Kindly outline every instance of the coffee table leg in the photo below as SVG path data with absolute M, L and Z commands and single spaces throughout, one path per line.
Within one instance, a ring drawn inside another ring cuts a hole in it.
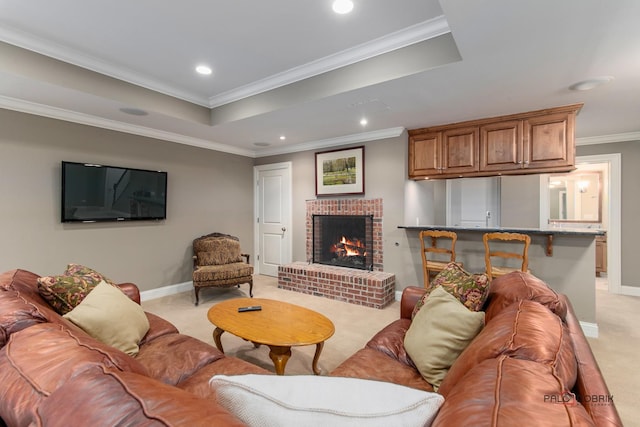
M 324 342 L 321 342 L 316 345 L 316 349 L 312 364 L 312 369 L 315 375 L 320 375 L 321 371 L 320 370 L 317 366 L 318 361 L 324 345 Z
M 223 354 L 224 352 L 221 342 L 221 336 L 225 331 L 217 327 L 216 327 L 213 333 L 213 338 L 216 346 Z
M 287 362 L 291 355 L 291 347 L 269 346 L 270 350 L 269 355 L 273 362 L 275 367 L 276 373 L 279 375 L 284 375 L 285 367 Z

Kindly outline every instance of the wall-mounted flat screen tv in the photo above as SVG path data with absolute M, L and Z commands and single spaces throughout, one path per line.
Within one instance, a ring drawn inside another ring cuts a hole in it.
M 161 220 L 166 219 L 167 172 L 83 163 L 62 161 L 62 191 L 61 218 L 62 222 L 87 222 L 110 221 L 152 220 Z

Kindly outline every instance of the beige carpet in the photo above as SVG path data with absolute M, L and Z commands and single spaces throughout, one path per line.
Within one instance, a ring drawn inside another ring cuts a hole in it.
M 599 281 L 597 288 L 597 315 L 600 337 L 589 341 L 612 394 L 625 426 L 640 426 L 640 407 L 637 403 L 636 387 L 640 385 L 640 370 L 636 364 L 640 350 L 640 334 L 637 327 L 640 323 L 640 298 L 615 295 L 606 292 L 606 282 Z M 278 289 L 275 277 L 257 276 L 254 280 L 254 297 L 282 300 L 320 312 L 332 320 L 336 327 L 336 332 L 325 344 L 319 363 L 323 374 L 328 373 L 361 347 L 378 331 L 399 316 L 399 303 L 395 302 L 383 310 L 363 307 L 319 297 Z M 207 289 L 200 292 L 200 305 L 195 308 L 193 292 L 187 292 L 143 302 L 144 309 L 171 321 L 183 333 L 197 338 L 213 345 L 212 331 L 214 327 L 207 321 L 207 310 L 218 302 L 228 299 L 248 296 L 248 287 L 244 284 L 240 289 L 234 288 L 225 290 Z M 266 347 L 255 348 L 252 344 L 225 332 L 221 338 L 226 355 L 236 356 L 274 372 L 273 366 Z M 286 366 L 286 375 L 311 374 L 311 367 L 315 346 L 293 347 L 291 357 Z

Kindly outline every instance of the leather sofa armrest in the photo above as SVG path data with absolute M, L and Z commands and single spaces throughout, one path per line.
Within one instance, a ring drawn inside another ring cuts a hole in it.
M 426 291 L 425 287 L 409 286 L 404 289 L 401 297 L 400 318 L 411 319 L 411 315 L 416 304 Z
M 130 283 L 122 283 L 116 285 L 132 300 L 138 304 L 140 304 L 141 303 L 140 292 L 136 284 Z
M 566 323 L 568 327 L 578 365 L 578 375 L 575 387 L 579 400 L 590 415 L 596 425 L 622 427 L 623 424 L 615 406 L 613 399 L 598 365 L 595 357 L 583 332 L 574 310 L 568 298 L 561 294 L 560 299 L 564 301 L 567 307 Z

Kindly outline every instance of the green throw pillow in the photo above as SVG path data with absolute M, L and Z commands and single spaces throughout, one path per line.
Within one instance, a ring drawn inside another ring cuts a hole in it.
M 435 288 L 441 287 L 455 297 L 466 307 L 472 311 L 480 311 L 487 299 L 489 292 L 489 286 L 490 282 L 487 274 L 472 274 L 467 272 L 456 263 L 449 263 L 430 283 L 426 292 L 418 302 L 414 308 L 412 315 L 412 319 L 423 305 L 426 299 Z
M 78 264 L 70 263 L 62 275 L 56 276 L 44 276 L 37 279 L 39 293 L 58 313 L 63 315 L 69 312 L 81 302 L 100 282 L 104 281 L 111 285 L 116 286 L 113 282 L 103 275 L 92 269 Z
M 405 335 L 404 341 L 405 349 L 423 377 L 428 382 L 437 390 L 448 371 L 461 353 L 482 329 L 484 325 L 484 312 L 475 312 L 469 310 L 457 299 L 441 287 L 437 287 L 430 294 L 421 310 L 417 313 Z
M 139 350 L 138 344 L 150 328 L 148 319 L 141 306 L 134 302 L 116 287 L 102 281 L 88 294 L 81 303 L 63 317 L 67 318 L 94 338 L 106 344 L 116 348 L 130 355 L 136 355 Z

